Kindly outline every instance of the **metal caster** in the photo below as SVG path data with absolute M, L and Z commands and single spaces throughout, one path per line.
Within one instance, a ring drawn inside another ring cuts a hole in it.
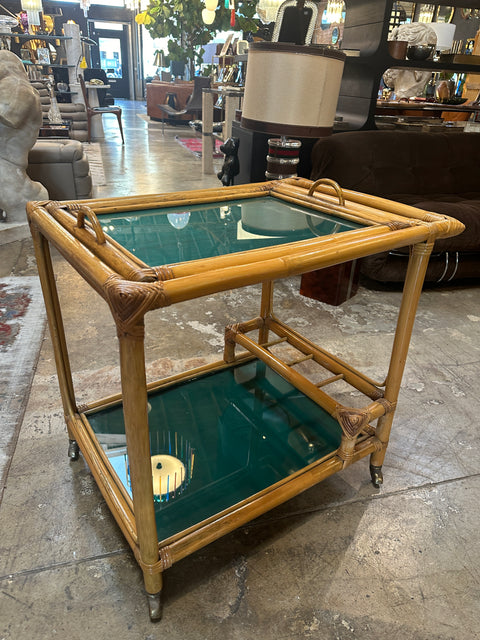
M 380 466 L 376 466 L 370 465 L 370 469 L 371 479 L 373 484 L 375 488 L 379 488 L 383 483 L 383 478 L 382 467 Z
M 69 440 L 68 453 L 68 457 L 73 461 L 78 460 L 79 456 L 79 448 L 78 443 L 74 440 Z
M 149 610 L 149 613 L 151 621 L 158 621 L 162 618 L 163 608 L 163 604 L 161 598 L 161 591 L 156 594 L 147 593 L 147 598 Z

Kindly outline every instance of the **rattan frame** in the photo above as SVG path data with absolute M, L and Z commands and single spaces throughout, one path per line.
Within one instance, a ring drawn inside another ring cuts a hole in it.
M 427 264 L 435 239 L 460 234 L 464 225 L 451 218 L 364 194 L 343 190 L 330 180 L 289 179 L 273 182 L 157 195 L 58 202 L 29 202 L 27 209 L 44 297 L 70 444 L 69 454 L 74 459 L 80 448 L 107 503 L 130 546 L 143 573 L 152 620 L 161 616 L 162 573 L 172 564 L 349 465 L 370 454 L 372 480 L 377 487 L 382 481 L 382 470 L 415 316 Z M 236 505 L 166 540 L 158 541 L 155 521 L 148 432 L 147 392 L 195 377 L 199 372 L 214 371 L 254 356 L 262 360 L 338 419 L 343 435 L 339 450 Z M 309 341 L 277 318 L 273 311 L 273 281 L 403 246 L 412 247 L 386 381 L 375 382 L 344 361 Z M 365 224 L 363 228 L 339 234 L 173 265 L 146 265 L 103 233 L 98 217 L 105 213 L 233 200 L 241 198 L 275 198 Z M 147 385 L 145 371 L 144 314 L 178 302 L 262 282 L 261 306 L 258 317 L 226 328 L 224 360 Z M 119 340 L 122 393 L 84 406 L 77 405 L 49 245 L 53 245 L 110 307 Z M 122 401 L 133 494 L 132 501 L 114 473 L 88 422 L 89 412 Z M 272 343 L 284 340 L 331 372 L 331 377 L 315 385 L 269 351 L 270 334 L 276 336 Z M 361 410 L 342 406 L 323 389 L 331 382 L 340 378 L 361 391 L 369 403 Z M 258 330 L 258 341 L 247 334 Z M 246 351 L 236 354 L 237 344 Z

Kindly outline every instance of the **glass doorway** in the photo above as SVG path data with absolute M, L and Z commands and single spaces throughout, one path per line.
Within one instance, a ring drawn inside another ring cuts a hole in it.
M 100 68 L 105 71 L 110 88 L 109 92 L 113 97 L 129 99 L 130 95 L 130 76 L 128 50 L 128 26 L 120 23 L 105 23 L 97 21 L 89 21 L 89 36 L 98 43 L 98 47 L 92 47 L 91 56 L 92 68 Z

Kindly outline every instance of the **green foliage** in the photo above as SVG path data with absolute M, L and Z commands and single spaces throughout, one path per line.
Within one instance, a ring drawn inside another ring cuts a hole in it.
M 213 24 L 207 26 L 202 19 L 202 11 L 205 7 L 203 0 L 151 0 L 147 10 L 138 14 L 136 18 L 137 23 L 144 25 L 149 32 L 152 38 L 169 38 L 168 45 L 168 54 L 172 60 L 186 63 L 190 63 L 192 71 L 195 63 L 200 61 L 204 51 L 202 47 L 210 42 L 214 37 L 217 31 L 230 30 L 256 31 L 260 22 L 254 18 L 256 10 L 256 0 L 239 0 L 236 4 L 236 23 L 234 29 L 230 25 L 230 10 L 225 8 L 223 0 L 219 0 L 219 4 Z

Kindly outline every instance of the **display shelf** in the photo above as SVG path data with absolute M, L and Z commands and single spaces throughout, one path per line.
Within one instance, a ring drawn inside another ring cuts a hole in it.
M 54 42 L 58 40 L 69 40 L 73 39 L 69 36 L 64 36 L 45 34 L 24 34 L 8 32 L 8 33 L 1 32 L 0 37 L 6 37 L 17 38 L 24 41 L 33 40 L 40 40 L 48 42 Z
M 342 117 L 350 130 L 375 129 L 375 114 L 378 92 L 383 74 L 389 68 L 406 68 L 428 70 L 434 72 L 447 71 L 459 73 L 479 73 L 480 69 L 478 65 L 449 59 L 436 62 L 432 60 L 420 61 L 400 60 L 392 57 L 388 51 L 388 37 L 390 18 L 394 0 L 346 0 L 346 12 L 342 48 L 347 49 L 358 49 L 361 54 L 357 57 L 347 56 L 344 68 L 336 115 Z

